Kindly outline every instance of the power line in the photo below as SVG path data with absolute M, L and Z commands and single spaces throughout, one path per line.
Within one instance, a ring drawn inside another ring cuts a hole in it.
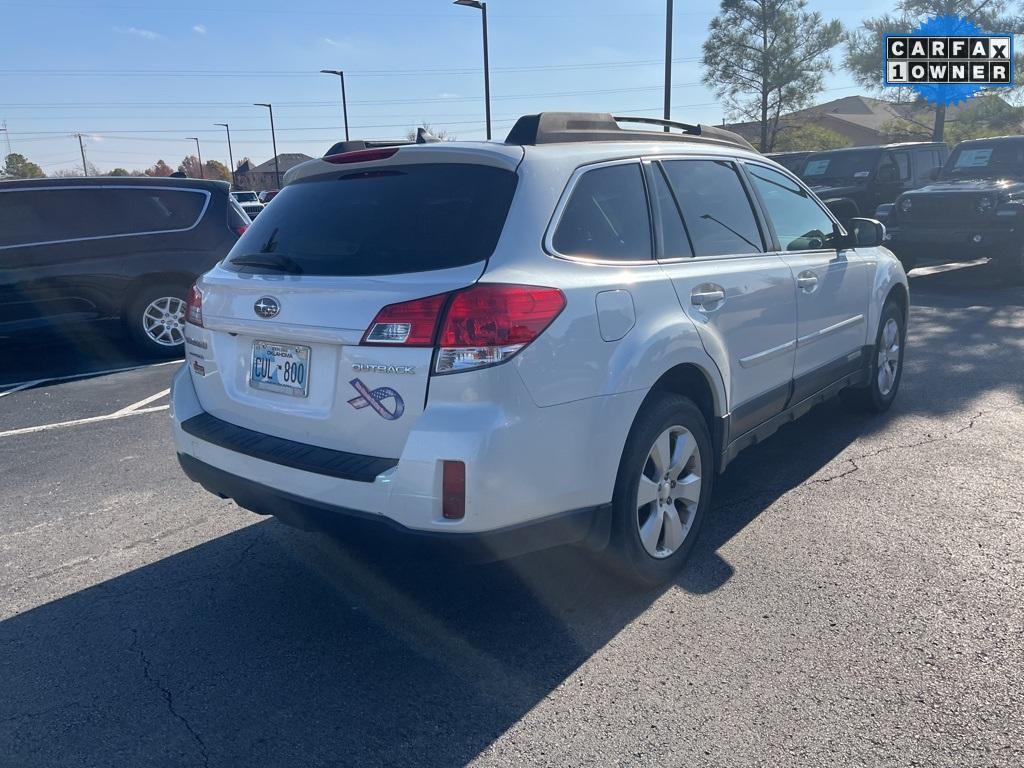
M 306 70 L 179 70 L 157 69 L 150 70 L 98 69 L 75 68 L 0 68 L 0 76 L 89 76 L 134 77 L 176 77 L 217 78 L 242 77 L 251 79 L 256 76 L 265 77 L 313 77 L 320 73 Z M 518 66 L 496 67 L 492 71 L 509 73 L 608 69 L 643 66 L 660 66 L 663 60 L 648 59 L 644 60 L 614 61 L 583 63 L 545 64 Z M 454 68 L 428 69 L 423 68 L 386 70 L 352 70 L 351 75 L 355 77 L 388 77 L 454 75 L 479 75 L 479 68 Z M 699 62 L 700 57 L 673 59 L 673 64 Z M 346 69 L 346 77 L 350 74 Z

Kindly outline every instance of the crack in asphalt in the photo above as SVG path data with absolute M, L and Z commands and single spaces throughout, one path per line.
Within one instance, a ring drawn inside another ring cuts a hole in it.
M 787 484 L 777 484 L 763 487 L 755 492 L 736 499 L 730 499 L 721 504 L 711 507 L 710 512 L 720 512 L 769 496 L 797 488 L 830 483 L 847 477 L 862 470 L 859 461 L 894 451 L 912 449 L 951 438 L 973 428 L 978 420 L 992 413 L 993 409 L 977 411 L 970 419 L 968 423 L 956 429 L 913 442 L 887 446 L 855 456 L 842 459 L 852 467 L 829 477 L 807 480 L 797 485 Z
M 886 446 L 873 451 L 856 456 L 843 459 L 853 467 L 830 477 L 814 479 L 805 482 L 800 485 L 805 486 L 830 483 L 858 472 L 861 468 L 857 462 L 861 460 L 875 457 L 891 451 L 912 449 L 949 439 L 973 428 L 978 420 L 992 412 L 991 410 L 982 410 L 974 414 L 966 425 L 954 430 L 937 435 L 930 435 L 924 439 L 915 442 Z
M 179 713 L 175 707 L 172 692 L 164 686 L 158 677 L 154 677 L 151 673 L 151 664 L 140 644 L 137 629 L 131 628 L 133 639 L 129 649 L 136 652 L 143 666 L 143 677 L 151 686 L 159 691 L 165 701 L 169 713 L 183 725 L 196 743 L 201 755 L 204 768 L 209 768 L 210 764 L 205 743 L 186 717 Z

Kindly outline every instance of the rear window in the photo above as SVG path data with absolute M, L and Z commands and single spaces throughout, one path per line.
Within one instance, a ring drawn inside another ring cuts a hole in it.
M 332 178 L 298 182 L 283 189 L 259 216 L 233 248 L 224 266 L 244 272 L 267 272 L 265 267 L 233 266 L 230 259 L 253 254 L 273 254 L 285 257 L 303 274 L 338 276 L 384 275 L 428 271 L 466 265 L 488 259 L 497 243 L 515 191 L 516 175 L 510 171 L 483 165 L 447 163 L 394 166 L 354 172 L 342 172 Z
M 152 187 L 123 188 L 113 187 L 83 187 L 79 188 L 43 188 L 0 193 L 0 247 L 182 230 L 194 227 L 204 209 L 208 198 L 206 192 L 163 189 Z

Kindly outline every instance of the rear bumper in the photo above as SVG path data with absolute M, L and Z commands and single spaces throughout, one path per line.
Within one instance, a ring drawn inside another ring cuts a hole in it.
M 592 548 L 602 547 L 607 535 L 606 514 L 612 495 L 622 444 L 645 392 L 586 399 L 543 408 L 530 401 L 520 378 L 509 369 L 486 369 L 468 379 L 443 377 L 433 385 L 430 406 L 418 416 L 399 455 L 385 458 L 349 453 L 284 439 L 231 424 L 228 413 L 217 419 L 203 409 L 188 369 L 183 367 L 174 378 L 171 394 L 172 433 L 180 459 L 189 476 L 217 495 L 234 499 L 243 507 L 265 514 L 272 514 L 302 527 L 323 528 L 350 518 L 374 521 L 383 527 L 433 538 L 467 542 L 467 546 L 497 551 L 502 555 L 585 540 Z M 445 460 L 462 461 L 466 466 L 465 517 L 458 521 L 443 518 L 442 465 Z M 491 376 L 516 393 L 504 398 L 457 399 L 468 385 Z M 537 528 L 528 535 L 519 529 Z
M 454 555 L 477 561 L 499 560 L 560 545 L 582 543 L 594 549 L 601 549 L 608 541 L 611 517 L 610 504 L 566 512 L 535 521 L 481 533 L 461 533 L 412 529 L 383 516 L 302 498 L 227 472 L 188 455 L 178 453 L 178 459 L 187 477 L 219 497 L 231 499 L 240 506 L 258 514 L 274 516 L 286 524 L 306 530 L 326 531 L 375 544 L 386 545 L 390 553 L 395 554 L 395 548 L 407 548 L 414 553 Z

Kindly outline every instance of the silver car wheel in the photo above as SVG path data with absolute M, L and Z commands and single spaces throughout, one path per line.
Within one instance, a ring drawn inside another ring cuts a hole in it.
M 149 340 L 161 346 L 172 347 L 180 345 L 184 342 L 184 335 L 185 301 L 177 297 L 160 297 L 151 302 L 143 312 L 142 323 L 144 332 Z
M 878 351 L 877 374 L 877 381 L 880 394 L 885 397 L 890 393 L 895 385 L 900 365 L 900 336 L 898 323 L 895 319 L 890 317 L 886 321 L 882 332 Z
M 662 432 L 651 447 L 642 469 L 638 488 L 636 522 L 641 543 L 648 554 L 657 559 L 667 558 L 681 547 L 694 523 L 700 498 L 702 464 L 699 446 L 692 433 L 682 426 L 672 426 Z

